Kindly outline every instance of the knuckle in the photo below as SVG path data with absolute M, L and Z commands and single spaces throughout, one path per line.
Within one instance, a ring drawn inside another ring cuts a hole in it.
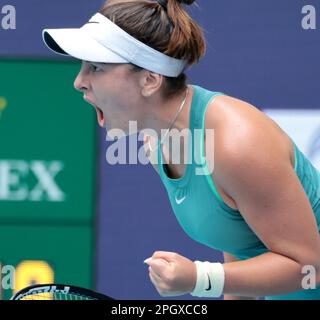
M 177 259 L 179 256 L 179 254 L 175 253 L 173 253 L 172 257 L 174 258 L 172 259 Z
M 155 257 L 159 255 L 160 253 L 160 251 L 155 251 L 152 256 L 153 257 Z

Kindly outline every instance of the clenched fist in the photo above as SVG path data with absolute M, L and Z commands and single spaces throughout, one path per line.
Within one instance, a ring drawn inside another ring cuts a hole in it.
M 196 284 L 197 274 L 196 266 L 194 262 L 176 253 L 171 252 L 157 251 L 149 258 L 145 260 L 145 263 L 149 265 L 149 276 L 151 281 L 161 296 L 174 296 L 183 295 L 192 292 Z

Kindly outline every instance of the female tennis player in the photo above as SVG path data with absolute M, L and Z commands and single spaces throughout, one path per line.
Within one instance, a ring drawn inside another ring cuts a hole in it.
M 195 2 L 191 0 L 136 0 L 126 1 L 115 0 L 107 2 L 81 29 L 47 29 L 43 31 L 44 41 L 53 51 L 82 60 L 82 66 L 74 86 L 84 94 L 84 99 L 96 108 L 99 125 L 110 129 L 118 128 L 128 132 L 128 121 L 137 121 L 138 131 L 153 129 L 160 138 L 146 137 L 145 144 L 151 160 L 167 190 L 173 211 L 182 227 L 195 241 L 224 252 L 225 262 L 205 261 L 193 261 L 176 253 L 158 251 L 145 261 L 149 266 L 149 277 L 161 296 L 171 296 L 187 294 L 202 297 L 219 297 L 223 294 L 225 299 L 254 299 L 262 296 L 268 299 L 320 299 L 320 174 L 305 157 L 291 139 L 268 117 L 250 104 L 230 96 L 187 83 L 185 70 L 200 60 L 205 52 L 205 41 L 201 30 L 186 12 L 183 5 Z M 177 149 L 165 141 L 173 129 L 180 130 L 189 129 L 187 162 L 182 151 L 179 165 L 168 160 Z M 214 129 L 214 147 L 206 142 L 212 139 Z M 214 158 L 214 170 L 209 170 L 209 164 Z M 197 169 L 202 169 L 204 174 L 198 174 Z M 162 129 L 166 129 L 166 134 L 160 135 Z M 203 133 L 196 136 L 196 129 Z

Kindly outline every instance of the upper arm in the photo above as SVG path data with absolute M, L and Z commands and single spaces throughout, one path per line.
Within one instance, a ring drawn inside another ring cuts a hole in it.
M 268 137 L 259 137 L 249 130 L 248 135 L 244 137 L 239 137 L 229 144 L 224 153 L 223 166 L 219 167 L 217 172 L 224 189 L 233 199 L 243 217 L 251 228 L 270 251 L 286 256 L 300 263 L 307 264 L 319 264 L 320 240 L 319 233 L 314 215 L 308 198 L 301 184 L 288 159 L 282 155 L 282 151 L 273 140 Z
M 223 252 L 224 261 L 225 263 L 239 261 L 239 259 L 232 255 L 226 252 Z

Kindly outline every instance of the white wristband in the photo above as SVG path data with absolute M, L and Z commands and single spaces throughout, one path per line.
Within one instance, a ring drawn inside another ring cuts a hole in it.
M 197 270 L 197 278 L 196 285 L 194 289 L 191 293 L 192 296 L 203 297 L 220 297 L 223 293 L 225 278 L 225 274 L 223 266 L 221 263 L 213 263 L 207 262 L 195 261 L 196 266 Z

